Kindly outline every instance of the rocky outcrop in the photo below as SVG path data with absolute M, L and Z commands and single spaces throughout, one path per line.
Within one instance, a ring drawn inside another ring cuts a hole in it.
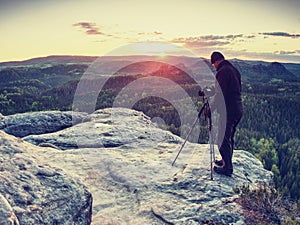
M 38 156 L 39 148 L 20 139 L 9 135 L 0 131 L 0 198 L 1 205 L 0 210 L 0 224 L 70 224 L 85 225 L 90 224 L 91 216 L 92 196 L 88 190 L 78 179 L 74 179 L 67 175 L 60 169 L 50 166 L 43 158 Z
M 81 180 L 89 189 L 93 196 L 93 224 L 182 224 L 200 224 L 204 220 L 211 220 L 228 224 L 245 224 L 241 208 L 233 201 L 237 196 L 233 189 L 244 184 L 255 186 L 262 182 L 268 183 L 272 182 L 272 173 L 265 170 L 260 162 L 248 152 L 237 150 L 233 153 L 234 173 L 231 178 L 213 173 L 213 180 L 211 180 L 210 165 L 210 155 L 209 146 L 190 143 L 186 144 L 182 153 L 173 167 L 171 165 L 183 140 L 167 131 L 161 130 L 147 117 L 141 113 L 127 109 L 114 109 L 99 110 L 85 118 L 84 122 L 54 133 L 28 136 L 23 139 L 37 145 L 41 143 L 49 143 L 64 151 L 52 148 L 40 148 L 35 153 L 36 157 L 42 159 L 52 166 L 61 168 L 68 174 Z
M 5 198 L 0 193 L 0 217 L 1 225 L 19 225 L 19 222 L 12 208 Z
M 50 112 L 35 112 L 23 113 L 12 115 L 6 116 L 0 115 L 0 130 L 2 130 L 9 134 L 13 135 L 17 137 L 24 137 L 33 134 L 42 134 L 49 133 L 61 130 L 71 126 L 77 123 L 82 121 L 87 114 L 86 113 L 72 112 L 48 111 Z
M 97 111 L 89 116 L 85 117 L 84 122 L 72 127 L 53 133 L 38 135 L 31 135 L 24 137 L 24 140 L 39 146 L 42 143 L 49 143 L 63 150 L 79 148 L 106 148 L 123 146 L 129 144 L 146 143 L 143 145 L 148 145 L 149 143 L 163 141 L 165 140 L 178 143 L 180 142 L 180 138 L 166 131 L 161 130 L 152 123 L 149 117 L 145 116 L 143 113 L 127 109 L 115 109 L 113 115 L 111 112 L 111 108 Z

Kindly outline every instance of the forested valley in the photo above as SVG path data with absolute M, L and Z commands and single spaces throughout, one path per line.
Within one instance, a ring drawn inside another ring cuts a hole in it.
M 277 188 L 286 196 L 299 202 L 300 196 L 299 190 L 300 186 L 300 131 L 299 127 L 300 121 L 300 64 L 285 64 L 234 60 L 233 64 L 241 71 L 242 76 L 244 115 L 238 127 L 236 135 L 236 149 L 243 149 L 252 153 L 261 160 L 266 169 L 271 170 L 274 174 L 274 181 Z M 82 75 L 88 67 L 88 63 L 74 63 L 70 64 L 59 64 L 44 66 L 0 66 L 0 113 L 7 115 L 31 111 L 50 110 L 72 110 L 73 100 L 77 85 Z M 112 76 L 106 83 L 98 95 L 96 109 L 112 107 L 116 97 L 124 87 L 137 79 L 152 76 L 162 76 L 167 79 L 171 79 L 183 88 L 199 110 L 203 102 L 198 95 L 199 85 L 184 72 L 178 69 L 161 65 L 159 70 L 150 74 L 140 74 L 128 75 L 124 74 Z M 175 106 L 165 99 L 153 96 L 146 96 L 134 104 L 133 108 L 142 111 L 150 117 L 159 117 L 163 119 L 168 130 L 179 136 L 181 121 Z M 198 143 L 208 143 L 208 137 L 207 130 L 202 127 Z M 156 91 L 173 92 L 173 88 L 163 87 Z M 136 90 L 136 95 L 143 95 L 143 86 Z M 124 101 L 137 96 L 133 95 L 124 95 Z M 170 76 L 173 72 L 177 76 Z M 182 104 L 180 100 L 175 104 Z

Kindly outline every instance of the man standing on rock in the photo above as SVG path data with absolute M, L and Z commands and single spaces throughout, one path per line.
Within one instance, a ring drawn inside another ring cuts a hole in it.
M 241 76 L 239 72 L 229 61 L 225 60 L 224 56 L 219 52 L 213 52 L 211 55 L 211 63 L 216 70 L 216 80 L 214 100 L 211 104 L 211 111 L 216 110 L 220 114 L 218 128 L 218 138 L 217 142 L 221 156 L 222 156 L 222 160 L 216 160 L 215 162 L 214 171 L 217 173 L 226 175 L 231 176 L 233 172 L 232 158 L 233 154 L 234 142 L 234 136 L 237 126 L 241 119 L 243 112 L 242 100 L 241 95 Z

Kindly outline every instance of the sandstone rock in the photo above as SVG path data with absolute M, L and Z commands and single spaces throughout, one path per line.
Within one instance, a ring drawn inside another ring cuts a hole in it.
M 17 137 L 24 137 L 28 135 L 35 134 L 42 134 L 49 133 L 61 130 L 71 126 L 73 125 L 71 124 L 80 122 L 84 119 L 87 114 L 85 113 L 73 112 L 69 112 L 52 111 L 48 112 L 36 112 L 22 113 L 13 115 L 5 116 L 0 116 L 0 130 L 2 130 L 9 134 L 13 135 Z
M 145 142 L 146 145 L 152 141 L 158 142 L 163 140 L 167 137 L 166 141 L 179 143 L 179 137 L 170 134 L 169 132 L 161 130 L 152 123 L 149 118 L 142 113 L 133 110 L 125 109 L 115 109 L 112 114 L 111 109 L 102 109 L 104 110 L 99 110 L 85 118 L 85 122 L 58 132 L 40 135 L 31 135 L 24 138 L 27 141 L 36 145 L 43 143 L 49 143 L 54 145 L 63 150 L 78 148 L 97 148 L 106 147 L 104 148 L 123 146 L 127 144 L 137 143 L 141 143 Z
M 55 133 L 29 136 L 23 139 L 36 144 L 43 143 L 51 143 L 67 151 L 61 151 L 51 148 L 41 148 L 36 154 L 53 166 L 62 168 L 67 173 L 79 179 L 87 185 L 93 196 L 93 225 L 114 224 L 199 224 L 204 220 L 211 220 L 231 224 L 244 224 L 241 208 L 232 200 L 237 196 L 233 190 L 236 186 L 247 184 L 254 186 L 261 182 L 272 183 L 272 173 L 263 169 L 262 164 L 252 155 L 245 151 L 235 150 L 233 159 L 234 167 L 234 175 L 230 177 L 214 174 L 214 180 L 210 180 L 210 155 L 209 146 L 190 143 L 186 144 L 174 167 L 170 166 L 184 140 L 168 132 L 160 129 L 141 113 L 127 109 L 103 109 L 88 116 L 85 122 Z
M 38 152 L 40 148 L 0 131 L 0 191 L 1 201 L 5 203 L 1 211 L 1 217 L 4 216 L 4 219 L 14 221 L 6 224 L 18 224 L 18 220 L 22 224 L 72 224 L 85 225 L 90 224 L 91 218 L 91 213 L 92 199 L 91 195 L 87 189 L 78 179 L 74 179 L 68 176 L 60 169 L 49 166 L 42 158 L 38 158 L 35 152 Z
M 4 198 L 2 194 L 0 194 L 0 224 L 3 225 L 19 225 L 19 222 L 17 218 L 14 213 L 12 208 L 5 198 Z

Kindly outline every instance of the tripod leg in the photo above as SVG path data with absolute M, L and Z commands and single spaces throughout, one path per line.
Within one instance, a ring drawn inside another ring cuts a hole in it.
M 210 164 L 211 176 L 211 180 L 213 180 L 213 163 L 215 160 L 214 143 L 212 124 L 212 118 L 210 114 L 208 118 L 209 126 L 209 137 L 210 153 Z
M 173 167 L 175 163 L 185 144 L 187 141 L 187 140 L 196 124 L 199 118 L 203 112 L 204 110 L 208 105 L 208 103 L 204 103 L 203 106 L 202 106 L 200 111 L 191 128 L 186 138 L 179 151 L 174 160 L 172 164 Z
M 211 133 L 212 141 L 211 139 L 212 144 L 213 158 L 213 162 L 215 162 L 216 161 L 215 156 L 214 142 L 214 136 L 212 131 L 212 127 L 211 129 Z
M 213 157 L 214 153 L 212 139 L 212 133 L 210 130 L 209 135 L 210 136 L 209 139 L 210 144 L 209 142 L 210 148 L 210 164 L 211 176 L 211 180 L 213 180 Z
M 197 122 L 199 118 L 197 117 L 192 126 L 186 138 L 179 151 L 178 152 L 178 153 L 175 158 L 172 164 L 173 167 L 178 157 L 187 141 L 191 133 Z

